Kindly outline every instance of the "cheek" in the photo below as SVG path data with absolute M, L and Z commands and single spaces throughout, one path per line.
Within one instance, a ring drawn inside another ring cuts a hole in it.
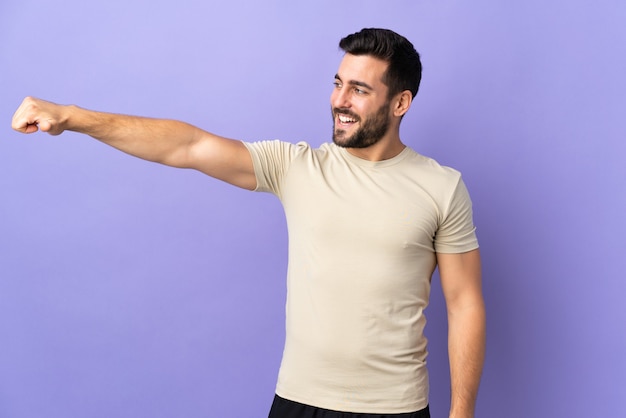
M 338 94 L 336 90 L 333 90 L 331 94 L 330 95 L 330 102 L 331 108 L 337 107 L 337 103 L 336 103 L 338 98 Z

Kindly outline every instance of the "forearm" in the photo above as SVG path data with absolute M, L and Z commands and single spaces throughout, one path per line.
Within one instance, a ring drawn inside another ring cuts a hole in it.
M 88 110 L 72 105 L 60 105 L 31 97 L 27 97 L 17 109 L 12 120 L 12 128 L 24 134 L 31 134 L 39 130 L 54 135 L 58 135 L 67 130 L 86 134 L 131 155 L 147 160 L 182 168 L 193 168 L 213 177 L 245 189 L 254 190 L 257 184 L 251 155 L 242 142 L 214 135 L 181 121 L 121 115 Z
M 474 411 L 485 354 L 485 309 L 481 299 L 458 310 L 449 312 L 449 339 L 448 345 L 450 362 L 451 384 L 451 399 L 450 418 L 474 418 Z
M 186 164 L 186 155 L 189 149 L 202 131 L 195 127 L 186 123 L 173 120 L 157 119 L 91 111 L 73 105 L 63 107 L 64 129 L 86 134 L 100 141 L 131 155 L 147 160 L 184 168 Z
M 88 110 L 72 105 L 61 105 L 27 96 L 15 112 L 11 126 L 17 131 L 28 134 L 40 130 L 56 136 L 67 130 L 86 134 L 127 153 L 140 158 L 179 167 L 189 167 L 191 163 L 191 149 L 199 140 L 219 138 L 193 126 L 179 121 L 130 116 Z

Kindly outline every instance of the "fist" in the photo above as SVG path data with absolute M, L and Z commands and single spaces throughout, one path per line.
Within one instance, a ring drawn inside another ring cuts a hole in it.
M 57 135 L 63 132 L 66 119 L 64 116 L 64 110 L 65 106 L 58 105 L 50 102 L 30 97 L 26 97 L 14 114 L 12 121 L 12 128 L 17 131 L 23 133 L 33 133 L 39 130 L 43 132 L 47 132 L 52 135 Z

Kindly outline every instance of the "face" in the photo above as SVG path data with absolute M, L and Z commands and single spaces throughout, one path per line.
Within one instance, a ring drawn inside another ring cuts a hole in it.
M 331 108 L 333 119 L 333 142 L 339 146 L 349 148 L 367 148 L 379 142 L 388 132 L 391 120 L 390 105 L 387 86 L 381 81 L 387 67 L 387 62 L 368 56 L 357 56 L 346 54 L 341 63 L 335 79 L 335 87 L 331 96 Z

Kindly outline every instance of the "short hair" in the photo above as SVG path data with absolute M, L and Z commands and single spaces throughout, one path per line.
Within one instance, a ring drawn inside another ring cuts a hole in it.
M 416 95 L 421 81 L 422 67 L 419 54 L 415 49 L 411 42 L 404 37 L 391 30 L 375 28 L 366 28 L 345 37 L 339 42 L 339 46 L 344 52 L 354 55 L 369 55 L 387 62 L 388 66 L 382 80 L 389 89 L 389 97 L 405 90 L 410 90 L 414 99 Z

